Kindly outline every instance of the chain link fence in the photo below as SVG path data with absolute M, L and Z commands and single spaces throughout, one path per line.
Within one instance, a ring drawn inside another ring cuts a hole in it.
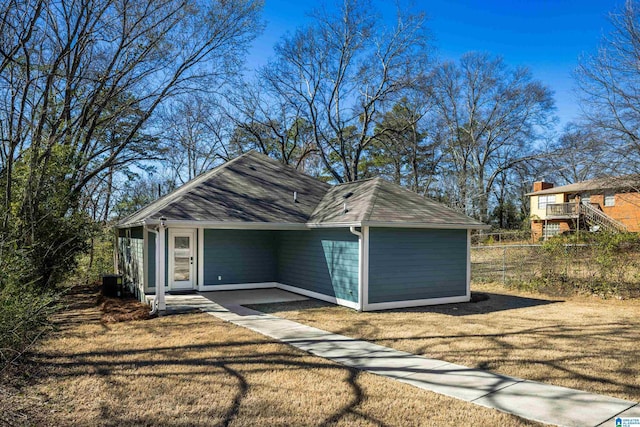
M 531 230 L 516 230 L 488 231 L 480 230 L 473 233 L 471 237 L 471 241 L 472 245 L 486 245 L 499 244 L 506 245 L 529 244 L 535 243 L 533 240 Z
M 472 246 L 471 252 L 472 274 L 472 282 L 500 282 L 508 286 L 559 293 L 571 291 L 576 291 L 604 296 L 640 297 L 640 247 L 610 248 L 588 244 L 558 244 L 552 245 L 530 244 L 518 245 L 486 245 Z

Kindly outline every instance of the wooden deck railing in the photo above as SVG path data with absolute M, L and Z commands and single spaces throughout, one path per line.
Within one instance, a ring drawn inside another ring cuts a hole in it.
M 575 218 L 584 219 L 588 225 L 597 227 L 607 231 L 615 232 L 626 231 L 627 227 L 623 224 L 607 215 L 598 208 L 597 205 L 569 202 L 571 203 L 562 203 L 548 204 L 546 207 L 546 219 L 562 219 Z
M 552 204 L 546 204 L 546 218 L 568 218 L 577 217 L 579 214 L 579 207 L 577 203 L 556 203 Z

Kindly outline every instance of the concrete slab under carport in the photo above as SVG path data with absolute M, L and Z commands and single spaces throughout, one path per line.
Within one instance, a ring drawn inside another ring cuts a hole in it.
M 315 328 L 243 307 L 229 297 L 223 300 L 230 307 L 240 307 L 248 311 L 236 313 L 215 301 L 216 292 L 207 294 L 210 300 L 201 295 L 173 296 L 168 297 L 167 304 L 193 305 L 204 312 L 276 339 L 310 353 L 341 364 L 410 384 L 425 390 L 439 393 L 529 419 L 549 424 L 568 426 L 591 426 L 610 425 L 619 416 L 635 417 L 640 411 L 637 403 L 602 395 L 520 379 L 419 356 Z M 247 299 L 253 303 L 255 296 Z M 270 289 L 261 289 L 260 294 Z
M 264 304 L 273 303 L 290 302 L 308 300 L 309 298 L 301 295 L 275 288 L 265 288 L 261 289 L 241 290 L 219 291 L 205 291 L 198 293 L 209 299 L 214 301 L 223 306 L 230 305 Z

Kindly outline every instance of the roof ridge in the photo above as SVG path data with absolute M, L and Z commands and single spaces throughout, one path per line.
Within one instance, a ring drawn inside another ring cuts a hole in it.
M 364 215 L 363 216 L 362 221 L 369 221 L 375 205 L 377 201 L 379 192 L 378 191 L 381 185 L 381 181 L 385 181 L 380 177 L 376 177 L 372 179 L 375 181 L 372 191 L 372 197 L 368 207 Z
M 369 178 L 361 179 L 354 181 L 350 181 L 336 184 L 331 187 L 337 187 L 347 185 L 359 184 L 365 182 L 381 178 L 379 177 L 371 177 Z

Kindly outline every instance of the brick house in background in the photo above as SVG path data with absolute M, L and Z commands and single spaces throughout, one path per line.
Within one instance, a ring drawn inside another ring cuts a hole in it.
M 567 185 L 556 187 L 551 183 L 540 181 L 534 183 L 533 191 L 527 194 L 530 198 L 530 217 L 533 241 L 555 235 L 579 230 L 592 231 L 604 230 L 609 231 L 625 231 L 640 232 L 640 175 L 629 175 L 631 176 L 599 178 Z

